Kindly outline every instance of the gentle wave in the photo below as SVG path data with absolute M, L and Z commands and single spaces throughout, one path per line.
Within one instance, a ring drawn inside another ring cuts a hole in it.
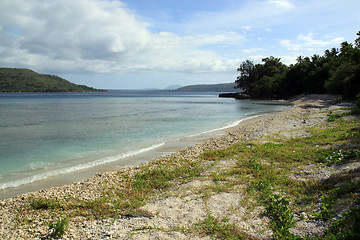
M 47 178 L 55 176 L 73 172 L 93 167 L 112 162 L 129 157 L 153 150 L 164 145 L 166 142 L 161 142 L 163 143 L 156 144 L 137 150 L 101 159 L 87 163 L 82 164 L 75 166 L 57 170 L 51 171 L 44 173 L 21 179 L 0 184 L 0 190 L 2 190 L 11 187 L 16 187 L 27 184 L 37 181 L 46 179 Z
M 239 120 L 227 123 L 223 126 L 222 127 L 209 130 L 199 133 L 191 135 L 188 136 L 190 137 L 194 137 L 209 133 L 210 133 L 227 129 L 234 127 L 240 124 L 241 122 L 252 119 L 257 117 L 261 115 L 253 115 Z

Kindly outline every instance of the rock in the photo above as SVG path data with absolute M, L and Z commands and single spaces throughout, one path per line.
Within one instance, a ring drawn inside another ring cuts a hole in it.
M 219 94 L 219 97 L 224 98 L 228 98 L 243 99 L 250 99 L 250 96 L 246 94 L 242 93 L 223 93 Z

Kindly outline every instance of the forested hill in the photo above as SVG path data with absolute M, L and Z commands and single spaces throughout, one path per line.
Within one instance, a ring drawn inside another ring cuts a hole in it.
M 236 84 L 234 83 L 226 83 L 222 84 L 211 84 L 191 85 L 183 87 L 173 90 L 171 91 L 182 92 L 234 92 Z
M 29 69 L 5 68 L 0 68 L 0 92 L 87 92 L 104 91 L 82 85 L 78 85 L 70 82 L 60 77 L 54 75 L 40 74 L 33 71 Z

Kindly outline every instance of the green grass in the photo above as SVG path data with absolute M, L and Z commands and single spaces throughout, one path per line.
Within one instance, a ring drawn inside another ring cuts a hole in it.
M 68 220 L 69 219 L 65 218 L 64 219 L 56 221 L 57 222 L 52 222 L 49 224 L 49 228 L 51 232 L 50 234 L 50 238 L 56 238 L 54 239 L 60 238 L 64 235 L 68 225 Z
M 42 209 L 46 210 L 55 209 L 64 209 L 63 204 L 57 200 L 55 199 L 47 199 L 39 197 L 35 197 L 37 198 L 31 198 L 30 207 L 32 209 L 37 210 Z
M 195 227 L 197 232 L 201 232 L 201 234 L 206 235 L 210 235 L 212 239 L 237 239 L 250 240 L 255 239 L 243 231 L 239 230 L 239 229 L 236 225 L 232 224 L 229 223 L 227 219 L 223 219 L 221 220 L 217 218 L 210 214 L 208 214 L 206 218 L 196 223 L 195 222 L 194 228 Z
M 302 138 L 293 138 L 288 140 L 280 139 L 274 139 L 270 142 L 264 143 L 241 143 L 224 150 L 209 151 L 201 156 L 206 160 L 216 160 L 236 157 L 238 161 L 237 166 L 227 173 L 230 175 L 235 176 L 248 185 L 247 194 L 258 199 L 258 204 L 265 206 L 267 215 L 272 219 L 271 226 L 274 232 L 274 239 L 302 239 L 298 236 L 295 236 L 288 231 L 294 224 L 293 211 L 309 207 L 311 211 L 315 211 L 314 207 L 320 197 L 320 207 L 319 212 L 315 212 L 314 217 L 330 222 L 331 227 L 323 234 L 324 239 L 330 239 L 337 226 L 339 232 L 346 232 L 346 236 L 350 235 L 346 229 L 351 229 L 351 236 L 357 236 L 359 229 L 351 227 L 359 221 L 358 209 L 349 210 L 359 204 L 359 182 L 352 182 L 356 173 L 350 173 L 344 176 L 332 176 L 325 181 L 302 181 L 288 177 L 292 173 L 296 174 L 298 167 L 311 165 L 320 167 L 324 164 L 331 166 L 348 162 L 359 158 L 359 120 L 346 121 L 338 119 L 316 128 L 309 128 L 310 136 Z M 340 209 L 348 209 L 348 217 L 339 218 L 343 220 L 333 220 L 338 213 Z M 341 234 L 334 239 L 341 239 Z
M 289 229 L 294 226 L 295 222 L 293 213 L 289 206 L 290 204 L 289 200 L 282 196 L 275 194 L 269 193 L 266 188 L 263 194 L 264 203 L 266 208 L 266 212 L 272 220 L 271 226 L 274 232 L 274 239 L 299 239 L 291 233 L 290 233 Z
M 153 196 L 157 193 L 164 191 L 176 183 L 185 181 L 190 178 L 198 176 L 202 170 L 201 170 L 197 161 L 189 161 L 174 159 L 171 161 L 160 161 L 143 165 L 140 169 L 133 177 L 126 174 L 121 174 L 118 176 L 123 184 L 109 186 L 104 183 L 104 189 L 102 197 L 91 200 L 83 200 L 75 198 L 61 199 L 47 199 L 40 197 L 30 199 L 29 209 L 40 211 L 63 212 L 67 212 L 70 217 L 80 216 L 91 219 L 99 219 L 127 214 L 144 213 L 137 208 L 142 206 Z

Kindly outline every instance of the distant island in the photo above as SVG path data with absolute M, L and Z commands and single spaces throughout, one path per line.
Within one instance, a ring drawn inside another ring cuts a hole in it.
M 107 91 L 97 89 L 83 85 L 78 85 L 70 82 L 60 77 L 53 75 L 44 74 L 40 74 L 36 72 L 29 69 L 7 68 L 0 68 L 0 92 L 88 92 Z
M 170 91 L 181 92 L 234 92 L 236 84 L 234 83 L 225 83 L 221 84 L 208 84 L 192 85 L 181 87 Z

